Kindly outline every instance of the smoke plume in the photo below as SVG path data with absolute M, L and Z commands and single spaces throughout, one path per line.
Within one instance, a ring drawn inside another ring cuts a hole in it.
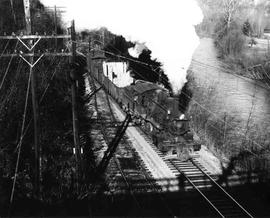
M 130 55 L 136 58 L 138 58 L 138 57 L 142 52 L 144 49 L 148 49 L 145 45 L 144 43 L 136 42 L 135 46 L 132 48 L 131 48 L 128 50 Z
M 82 28 L 93 29 L 101 27 L 107 27 L 111 32 L 125 36 L 128 40 L 137 41 L 143 43 L 152 51 L 152 56 L 162 63 L 165 72 L 168 76 L 173 86 L 174 93 L 180 90 L 183 85 L 186 81 L 186 72 L 189 66 L 193 53 L 199 42 L 199 38 L 196 34 L 194 26 L 202 21 L 203 15 L 196 1 L 194 0 L 117 0 L 58 0 L 57 4 L 67 7 L 67 12 L 65 16 L 65 20 L 75 19 L 77 29 Z M 137 56 L 141 50 L 136 48 L 130 50 L 131 54 Z M 55 0 L 42 0 L 44 4 L 55 5 Z

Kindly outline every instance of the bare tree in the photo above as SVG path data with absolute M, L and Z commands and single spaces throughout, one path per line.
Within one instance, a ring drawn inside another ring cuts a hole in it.
M 239 5 L 239 1 L 237 0 L 223 0 L 224 14 L 225 17 L 224 17 L 227 24 L 227 28 L 229 28 L 233 18 L 233 16 L 235 13 Z

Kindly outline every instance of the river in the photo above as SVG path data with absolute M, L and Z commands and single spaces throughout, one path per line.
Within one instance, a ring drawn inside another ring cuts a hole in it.
M 214 46 L 213 40 L 209 38 L 202 38 L 200 44 L 194 53 L 192 62 L 189 69 L 193 72 L 195 82 L 200 88 L 197 92 L 203 90 L 208 91 L 210 95 L 203 95 L 202 97 L 209 98 L 209 101 L 202 101 L 200 93 L 195 94 L 194 101 L 200 105 L 203 110 L 207 110 L 217 119 L 224 119 L 224 114 L 227 114 L 235 118 L 235 123 L 228 123 L 228 125 L 234 126 L 236 125 L 240 135 L 245 135 L 246 133 L 247 121 L 251 129 L 261 135 L 264 135 L 268 140 L 270 137 L 270 89 L 267 89 L 264 85 L 259 82 L 228 72 L 228 67 L 217 58 L 217 52 Z M 209 89 L 213 89 L 215 92 L 209 92 Z M 258 144 L 262 142 L 261 141 L 256 143 Z M 196 89 L 192 90 L 196 92 Z

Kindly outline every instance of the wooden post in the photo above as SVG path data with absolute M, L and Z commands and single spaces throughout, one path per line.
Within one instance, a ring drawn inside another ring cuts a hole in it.
M 39 120 L 38 103 L 36 93 L 36 75 L 33 71 L 33 68 L 34 56 L 30 56 L 30 62 L 31 86 L 32 102 L 32 106 L 34 121 L 34 140 L 35 158 L 35 162 L 34 160 L 35 165 L 34 169 L 35 173 L 35 192 L 36 196 L 40 199 L 40 189 L 41 169 L 40 171 L 41 163 L 41 157 L 40 153 L 41 149 L 39 143 L 39 126 L 38 124 Z M 24 0 L 25 22 L 26 20 L 26 34 L 30 36 L 32 32 L 31 23 L 30 4 L 30 0 Z M 33 44 L 32 40 L 29 40 L 29 44 Z M 33 49 L 30 53 L 34 54 Z
M 76 174 L 77 178 L 77 189 L 78 187 L 78 181 L 80 177 L 80 148 L 79 141 L 78 122 L 77 102 L 76 100 L 77 94 L 76 71 L 75 73 L 73 68 L 73 72 L 70 73 L 75 75 L 70 75 L 71 77 L 71 82 L 72 102 L 72 111 L 73 131 L 73 137 L 75 149 L 76 166 L 77 170 Z M 76 37 L 75 26 L 74 21 L 73 19 L 71 27 L 71 31 L 72 51 L 72 55 L 70 59 L 70 65 L 71 63 L 74 67 L 76 60 L 76 42 L 75 44 Z
M 30 35 L 32 31 L 31 26 L 31 21 L 30 6 L 30 1 L 28 0 L 23 0 L 24 2 L 24 10 L 25 14 L 26 28 L 26 32 L 29 36 Z
M 270 50 L 269 37 L 268 35 L 267 37 L 267 47 L 268 53 L 268 57 L 270 56 L 270 52 L 269 54 Z
M 41 170 L 41 147 L 39 143 L 39 109 L 38 102 L 36 94 L 36 74 L 34 71 L 33 67 L 30 67 L 31 78 L 31 82 L 32 102 L 33 113 L 34 123 L 34 137 L 35 157 L 35 173 L 36 186 L 37 196 L 40 197 L 40 190 Z M 32 65 L 33 61 L 33 57 L 31 57 L 30 62 Z
M 223 147 L 225 147 L 226 142 L 226 138 L 227 124 L 227 114 L 225 111 L 224 118 L 224 130 L 223 143 Z

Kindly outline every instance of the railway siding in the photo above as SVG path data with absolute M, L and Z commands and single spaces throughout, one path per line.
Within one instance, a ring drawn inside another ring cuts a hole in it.
M 157 191 L 158 187 L 156 183 L 151 180 L 153 180 L 152 175 L 132 145 L 132 142 L 125 134 L 119 144 L 114 157 L 110 161 L 106 173 L 106 179 L 107 177 L 109 191 L 107 193 L 112 193 L 137 192 Z M 97 93 L 97 110 L 96 112 L 94 98 L 88 106 L 93 112 L 93 121 L 91 135 L 94 140 L 95 147 L 100 148 L 96 153 L 100 161 L 110 142 L 114 137 L 119 121 L 115 119 L 114 113 L 109 106 L 111 103 L 111 98 L 105 95 L 108 95 L 102 90 Z M 95 88 L 91 82 L 89 77 L 86 81 L 86 86 L 88 90 L 90 94 Z M 99 113 L 99 119 L 96 118 Z

